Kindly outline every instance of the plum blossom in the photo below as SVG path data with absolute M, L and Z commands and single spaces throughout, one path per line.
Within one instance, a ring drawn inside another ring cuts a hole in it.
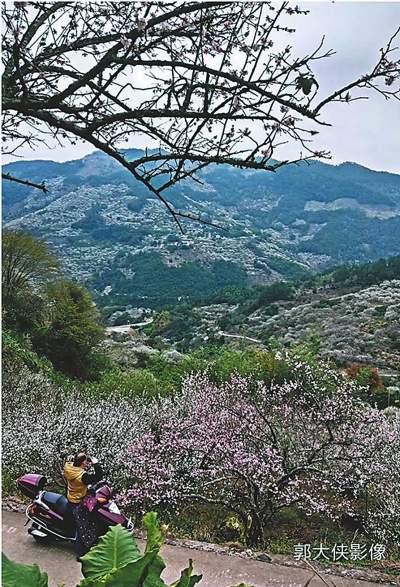
M 61 388 L 43 375 L 30 373 L 26 367 L 19 372 L 5 372 L 3 379 L 3 470 L 16 477 L 24 472 L 32 471 L 44 474 L 52 480 L 59 480 L 64 458 L 78 449 L 86 449 L 102 461 L 123 503 L 140 513 L 155 507 L 171 512 L 198 501 L 234 514 L 246 530 L 248 544 L 262 540 L 263 531 L 280 510 L 293 506 L 308 514 L 339 521 L 344 515 L 382 543 L 399 541 L 398 506 L 400 502 L 400 419 L 394 411 L 381 412 L 357 399 L 358 386 L 355 382 L 325 366 L 316 367 L 282 356 L 288 363 L 290 376 L 283 383 L 256 381 L 252 378 L 235 376 L 221 385 L 212 382 L 205 373 L 189 375 L 175 396 L 151 400 L 124 397 L 117 387 L 111 395 L 92 395 L 73 385 Z
M 159 411 L 151 430 L 128 450 L 127 463 L 133 483 L 122 499 L 144 511 L 155 506 L 175 511 L 193 501 L 220 506 L 237 515 L 246 528 L 248 543 L 252 544 L 262 539 L 263 530 L 281 509 L 295 505 L 306 513 L 338 520 L 344 515 L 353 519 L 365 530 L 387 540 L 398 536 L 398 528 L 391 517 L 399 498 L 400 476 L 400 425 L 378 411 L 366 406 L 354 398 L 354 384 L 329 371 L 316 377 L 311 368 L 299 362 L 292 366 L 295 378 L 281 385 L 268 385 L 238 377 L 221 386 L 215 385 L 203 375 L 192 376 L 187 379 L 181 392 L 166 411 Z M 374 505 L 367 513 L 359 506 L 368 491 Z
M 236 96 L 235 96 L 232 101 L 232 106 L 235 110 L 239 108 L 240 106 L 240 101 L 238 97 Z
M 3 380 L 3 470 L 16 477 L 25 472 L 38 472 L 44 474 L 49 480 L 59 480 L 63 461 L 67 455 L 85 448 L 104 463 L 107 474 L 117 486 L 123 485 L 125 472 L 123 462 L 127 447 L 147 430 L 151 408 L 149 403 L 147 407 L 138 401 L 123 399 L 116 389 L 115 396 L 100 398 L 87 397 L 74 387 L 67 390 L 58 387 L 42 375 L 30 373 L 27 369 L 23 369 L 20 374 L 6 373 Z
M 263 149 L 261 152 L 262 156 L 266 158 L 266 159 L 270 159 L 272 155 L 272 148 L 270 147 L 266 149 Z
M 122 35 L 121 38 L 121 43 L 123 47 L 125 50 L 129 50 L 130 49 L 132 45 L 132 41 L 129 39 L 124 35 Z

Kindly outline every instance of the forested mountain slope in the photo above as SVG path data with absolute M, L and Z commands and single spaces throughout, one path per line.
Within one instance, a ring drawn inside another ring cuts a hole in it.
M 240 289 L 230 288 L 199 303 L 190 305 L 183 303 L 155 315 L 153 324 L 144 328 L 155 341 L 159 335 L 182 350 L 206 344 L 228 344 L 241 347 L 253 346 L 261 348 L 292 347 L 301 344 L 311 345 L 320 358 L 333 360 L 337 366 L 348 366 L 354 363 L 372 366 L 393 375 L 396 382 L 400 377 L 400 256 L 356 266 L 344 266 L 306 280 Z
M 186 235 L 182 236 L 162 205 L 124 170 L 103 154 L 96 152 L 79 160 L 62 163 L 47 161 L 19 161 L 5 166 L 5 172 L 37 182 L 45 181 L 49 189 L 46 194 L 34 189 L 4 181 L 3 213 L 7 228 L 27 230 L 48 240 L 61 258 L 67 273 L 87 283 L 101 304 L 128 304 L 157 307 L 176 302 L 182 296 L 207 295 L 226 286 L 270 282 L 282 277 L 291 279 L 344 262 L 361 262 L 400 253 L 400 175 L 373 171 L 351 162 L 336 166 L 315 162 L 282 168 L 277 172 L 249 171 L 213 165 L 200 173 L 201 184 L 189 181 L 173 187 L 168 195 L 177 208 L 191 211 L 222 225 L 227 230 L 220 230 L 195 223 L 186 223 Z M 133 150 L 129 154 L 135 158 L 140 152 Z

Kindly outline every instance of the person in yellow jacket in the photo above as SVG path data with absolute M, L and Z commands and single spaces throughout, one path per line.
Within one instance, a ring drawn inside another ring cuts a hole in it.
M 67 484 L 67 498 L 70 504 L 76 527 L 76 536 L 75 547 L 78 561 L 87 552 L 97 539 L 97 532 L 95 524 L 90 518 L 88 509 L 84 505 L 83 500 L 87 493 L 88 485 L 95 483 L 103 478 L 103 471 L 97 460 L 93 457 L 89 457 L 83 452 L 78 452 L 74 457 L 73 461 L 67 461 L 64 466 L 63 474 Z M 94 468 L 94 474 L 87 473 L 87 470 L 92 464 Z

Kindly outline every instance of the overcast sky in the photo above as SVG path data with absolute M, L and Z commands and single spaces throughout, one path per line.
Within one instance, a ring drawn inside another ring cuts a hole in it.
M 315 71 L 322 93 L 324 94 L 369 71 L 377 61 L 379 51 L 400 24 L 400 2 L 345 2 L 327 0 L 323 2 L 300 2 L 301 7 L 310 9 L 310 15 L 303 17 L 296 17 L 296 34 L 290 36 L 290 42 L 298 53 L 304 54 L 316 48 L 323 34 L 325 36 L 325 47 L 336 51 L 335 55 L 316 64 Z M 323 128 L 314 146 L 332 151 L 332 162 L 353 161 L 374 169 L 400 173 L 400 102 L 393 100 L 389 102 L 379 95 L 375 94 L 368 100 L 362 100 L 349 104 L 332 104 L 324 112 L 324 120 L 332 124 L 332 128 Z M 44 147 L 35 151 L 25 150 L 23 154 L 27 159 L 50 159 L 62 161 L 78 158 L 92 151 L 93 147 L 81 144 L 71 147 L 48 149 Z M 289 157 L 295 154 L 288 149 L 287 153 L 279 153 L 283 157 Z M 145 146 L 133 140 L 130 146 Z

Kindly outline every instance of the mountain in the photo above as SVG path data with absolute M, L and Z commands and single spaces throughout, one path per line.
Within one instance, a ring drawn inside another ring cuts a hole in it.
M 211 340 L 216 344 L 235 344 L 255 346 L 269 346 L 273 340 L 286 347 L 317 340 L 320 358 L 333 360 L 338 365 L 347 365 L 354 363 L 371 365 L 398 374 L 395 379 L 399 380 L 400 355 L 400 279 L 387 281 L 355 290 L 334 291 L 322 288 L 315 292 L 306 289 L 296 292 L 293 299 L 264 305 L 252 311 L 247 315 L 240 313 L 240 305 L 218 304 L 195 306 L 187 314 L 179 332 L 178 326 L 179 306 L 171 314 L 170 323 L 159 332 L 165 339 L 177 345 L 180 349 L 194 348 Z
M 5 181 L 3 185 L 3 217 L 6 228 L 27 230 L 49 242 L 61 258 L 66 274 L 86 283 L 102 306 L 124 307 L 128 305 L 154 307 L 172 304 L 182 297 L 202 297 L 225 287 L 269 283 L 280 278 L 294 279 L 345 262 L 361 262 L 400 254 L 400 175 L 373 171 L 354 163 L 346 163 L 336 166 L 315 162 L 283 167 L 275 173 L 237 169 L 224 165 L 212 165 L 198 174 L 202 184 L 188 180 L 171 188 L 167 195 L 177 208 L 191 211 L 224 226 L 222 230 L 191 222 L 186 222 L 186 234 L 182 236 L 166 210 L 149 192 L 115 161 L 100 152 L 95 152 L 81 159 L 60 163 L 49 161 L 20 161 L 4 166 L 4 172 L 36 182 L 45 181 L 50 191 L 45 194 L 36 189 Z M 141 156 L 140 150 L 128 150 L 128 158 Z
M 207 348 L 209 352 L 216 348 L 229 346 L 244 351 L 251 349 L 295 349 L 308 358 L 316 356 L 341 368 L 348 368 L 358 371 L 364 385 L 375 369 L 377 386 L 396 396 L 396 405 L 400 405 L 400 256 L 364 264 L 342 266 L 297 282 L 279 282 L 266 286 L 253 286 L 245 288 L 230 288 L 198 303 L 183 302 L 160 312 L 154 312 L 150 320 L 132 316 L 113 316 L 117 321 L 120 319 L 132 324 L 131 329 L 115 326 L 108 328 L 109 339 L 107 347 L 125 368 L 157 352 L 162 354 L 174 352 L 182 353 Z M 382 395 L 383 406 L 388 405 L 388 397 Z

